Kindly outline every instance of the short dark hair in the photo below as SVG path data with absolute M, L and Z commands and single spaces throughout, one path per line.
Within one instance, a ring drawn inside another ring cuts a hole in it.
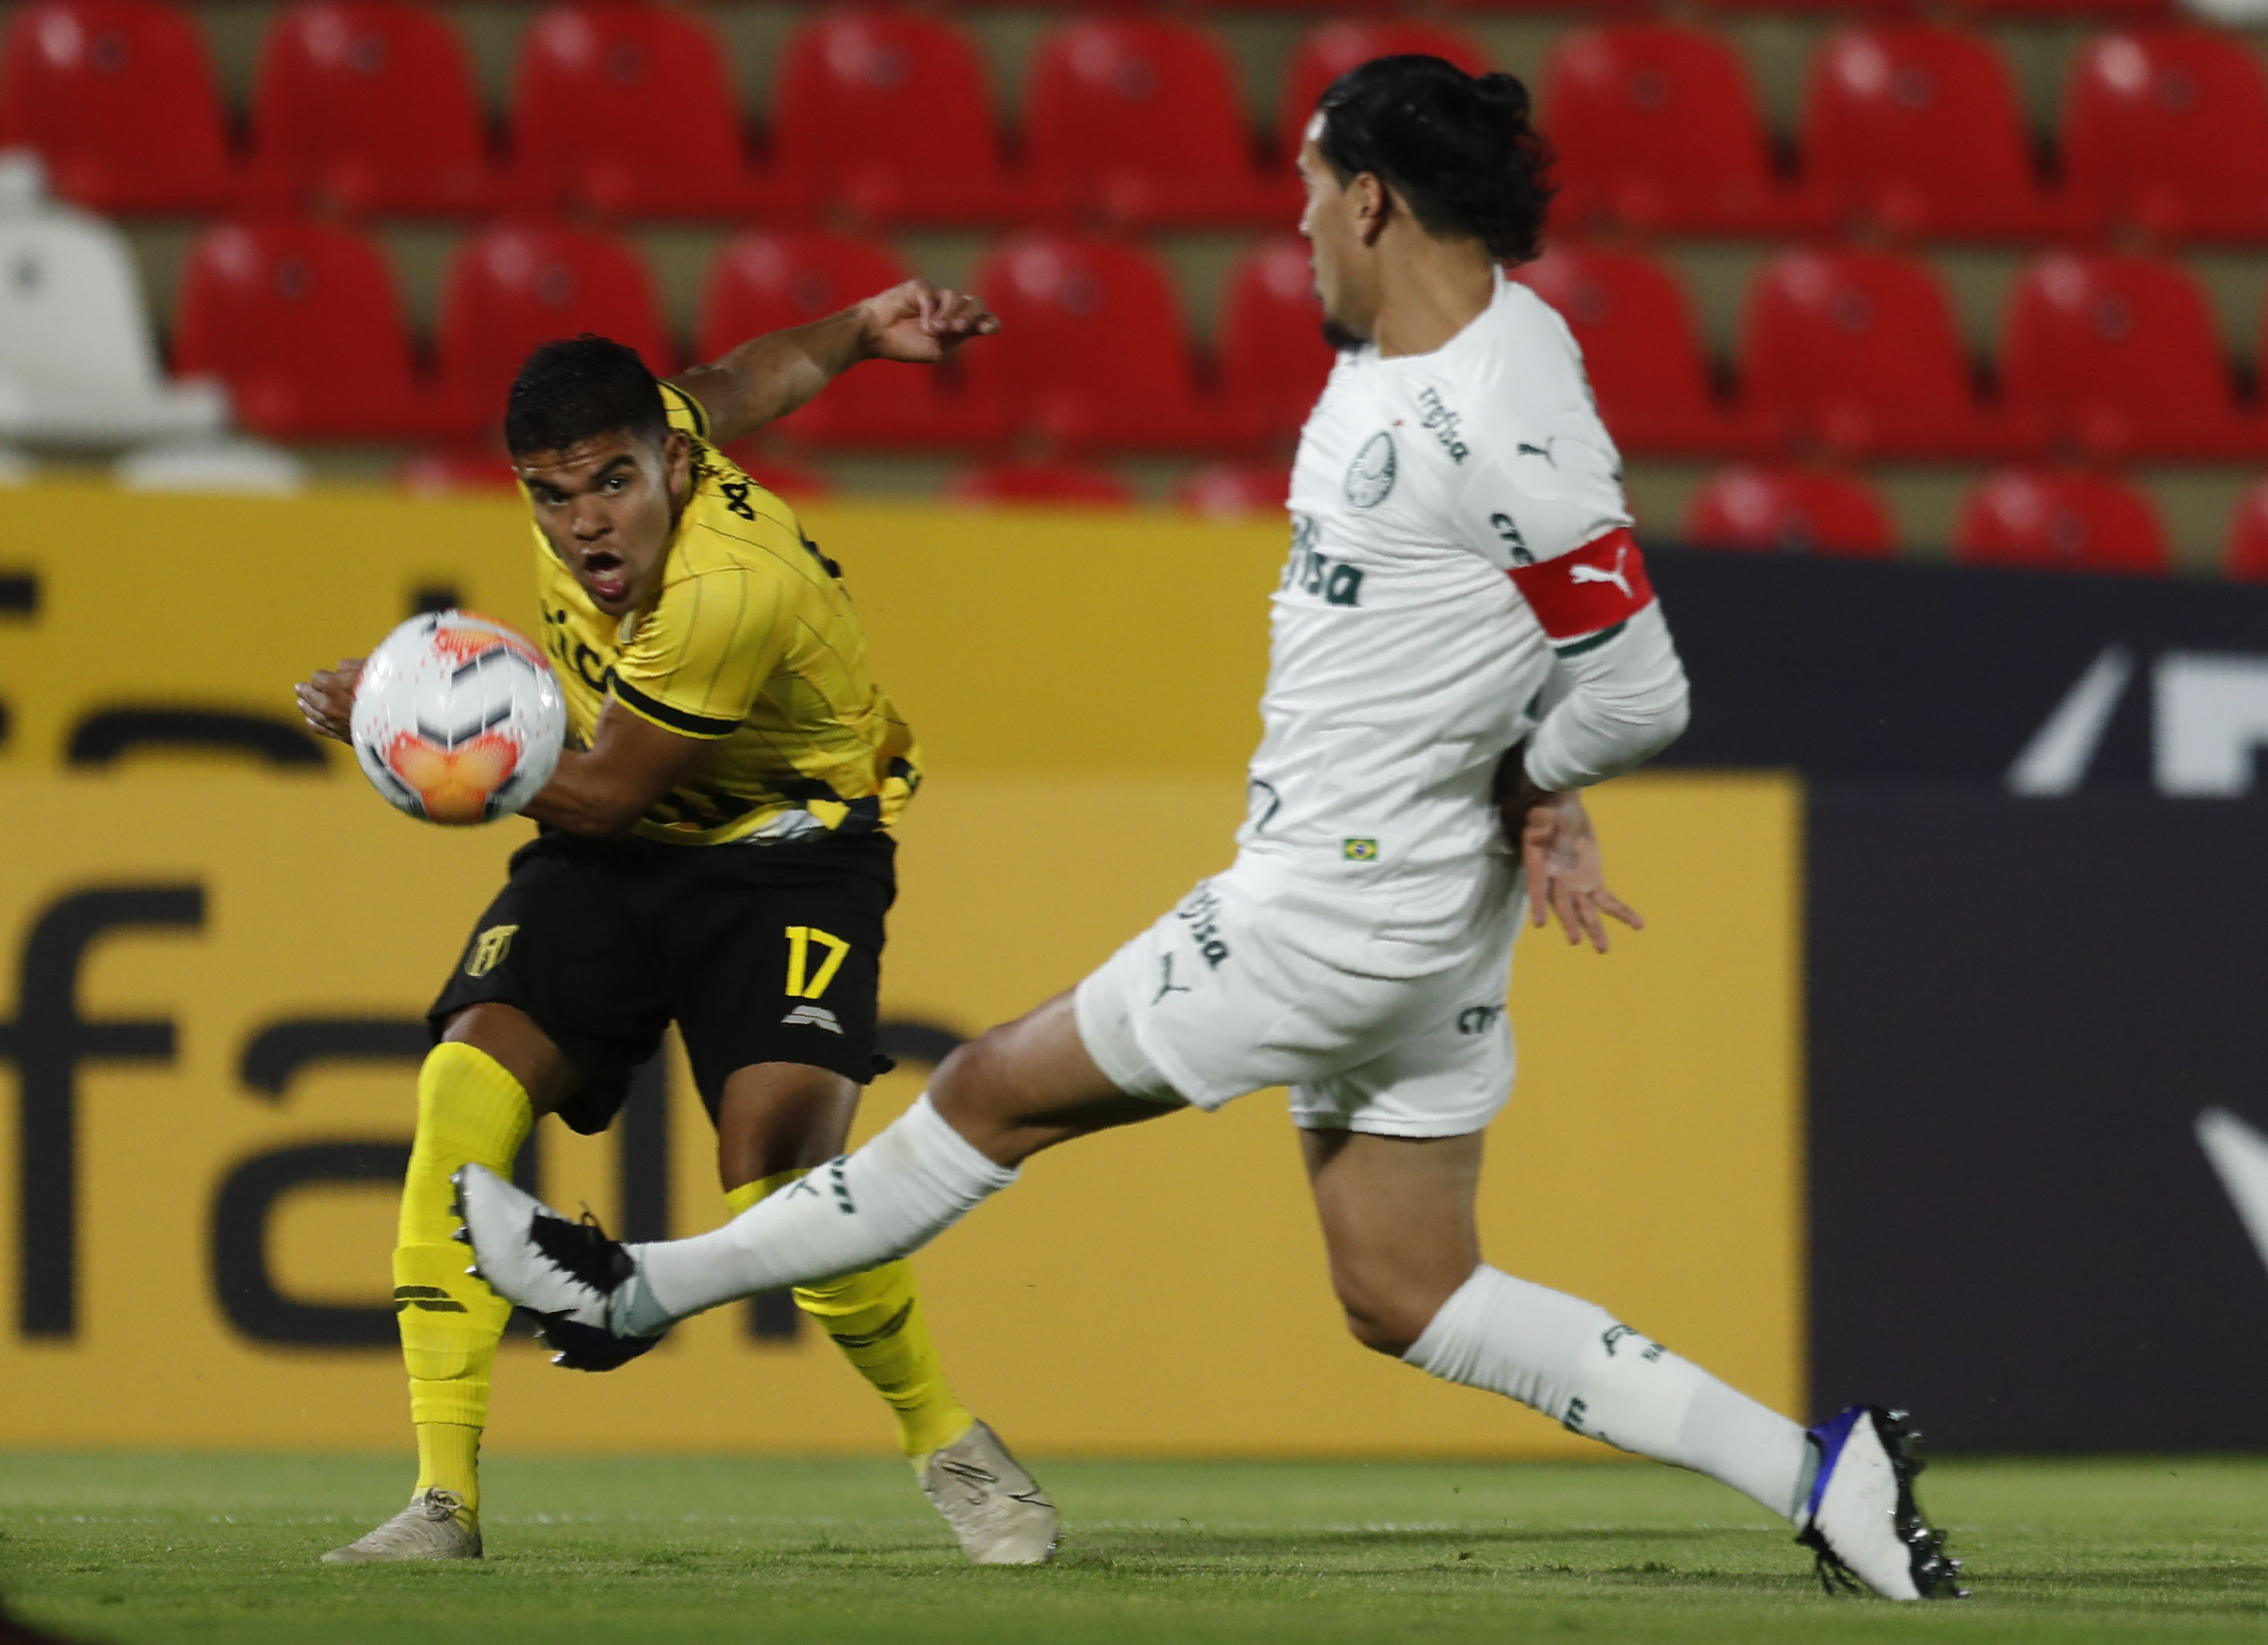
M 1499 262 L 1521 262 L 1538 257 L 1552 186 L 1548 179 L 1552 151 L 1530 123 L 1530 94 L 1518 77 L 1497 71 L 1475 77 L 1438 56 L 1406 55 L 1373 59 L 1337 77 L 1318 100 L 1322 122 L 1317 145 L 1343 186 L 1362 173 L 1373 173 L 1407 201 L 1421 225 L 1433 235 L 1477 238 Z
M 522 365 L 510 388 L 504 422 L 505 442 L 513 456 L 559 451 L 602 434 L 623 430 L 659 446 L 669 430 L 666 411 L 657 380 L 634 349 L 607 338 L 586 333 L 540 344 Z

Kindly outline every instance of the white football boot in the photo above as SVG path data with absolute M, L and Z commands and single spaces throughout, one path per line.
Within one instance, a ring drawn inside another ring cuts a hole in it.
M 988 1425 L 977 1420 L 961 1438 L 927 1455 L 920 1472 L 921 1488 L 954 1531 L 968 1560 L 978 1565 L 1040 1565 L 1051 1560 L 1059 1539 L 1057 1509 L 1027 1471 L 1019 1464 Z
M 1958 1585 L 1961 1562 L 1946 1557 L 1942 1536 L 1924 1521 L 1911 1486 L 1922 1465 L 1911 1444 L 1919 1436 L 1904 1427 L 1905 1413 L 1854 1405 L 1808 1432 L 1820 1459 L 1799 1542 L 1813 1550 L 1822 1584 L 1831 1595 L 1838 1583 L 1854 1591 L 1859 1584 L 1889 1599 L 1965 1598 L 1969 1591 Z
M 327 1552 L 320 1557 L 323 1563 L 350 1564 L 483 1558 L 482 1538 L 477 1529 L 466 1529 L 460 1517 L 464 1500 L 453 1492 L 436 1487 L 418 1494 L 403 1510 L 350 1544 Z
M 552 1362 L 564 1368 L 608 1371 L 650 1350 L 661 1338 L 618 1335 L 608 1326 L 608 1302 L 615 1291 L 637 1271 L 623 1244 L 608 1237 L 593 1217 L 571 1222 L 497 1174 L 475 1162 L 453 1173 L 456 1209 L 464 1226 L 455 1236 L 473 1248 L 474 1264 L 468 1272 L 485 1280 L 497 1294 L 541 1318 L 540 1339 L 555 1350 Z

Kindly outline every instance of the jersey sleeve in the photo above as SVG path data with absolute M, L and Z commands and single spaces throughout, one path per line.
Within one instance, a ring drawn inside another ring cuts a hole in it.
M 709 417 L 699 401 L 674 382 L 664 381 L 659 386 L 670 426 L 686 432 L 703 441 L 711 439 Z
M 671 584 L 616 660 L 611 693 L 623 706 L 669 731 L 699 739 L 729 735 L 743 723 L 784 653 L 793 627 L 779 580 L 753 569 L 737 567 L 702 572 Z
M 1479 453 L 1459 490 L 1451 523 L 1458 542 L 1508 573 L 1557 651 L 1595 642 L 1653 603 L 1653 593 L 1613 474 L 1584 470 L 1600 465 L 1600 455 L 1576 440 L 1521 441 L 1509 452 Z

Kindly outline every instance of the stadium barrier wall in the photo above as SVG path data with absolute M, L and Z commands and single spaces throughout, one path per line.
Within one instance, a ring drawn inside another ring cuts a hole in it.
M 2253 1000 L 2264 896 L 2257 748 L 2268 737 L 2268 589 L 1662 550 L 1652 561 L 1696 685 L 1696 722 L 1665 765 L 1783 768 L 1804 780 L 1693 789 L 1618 783 L 1602 795 L 1617 878 L 1631 874 L 1655 927 L 1596 970 L 1530 939 L 1513 997 L 1525 1070 L 1490 1180 L 1496 1253 L 1507 1263 L 1587 1290 L 1793 1411 L 1863 1396 L 1914 1404 L 1942 1444 L 2095 1449 L 2268 1442 L 2246 1376 L 2268 1348 L 2268 1278 L 2246 1217 L 2268 1236 L 2268 1143 L 2250 1179 L 2216 1169 L 2198 1127 L 2216 1109 L 2268 1137 Z M 933 1047 L 1059 987 L 1224 855 L 1264 656 L 1264 594 L 1283 559 L 1283 532 L 1152 517 L 997 516 L 861 507 L 813 512 L 812 530 L 850 570 L 883 675 L 922 727 L 934 778 L 906 833 L 909 889 L 889 980 L 903 1049 Z M 0 527 L 0 703 L 15 711 L 0 775 L 114 765 L 66 790 L 81 816 L 127 810 L 135 852 L 227 800 L 133 800 L 152 784 L 297 755 L 258 791 L 342 806 L 341 829 L 385 825 L 340 753 L 293 743 L 284 684 L 314 661 L 356 651 L 437 590 L 526 623 L 528 538 L 512 502 L 428 503 L 335 492 L 289 502 L 135 498 L 59 486 L 15 494 Z M 1057 1233 L 1035 1206 L 1026 1250 L 1047 1254 L 1053 1340 L 1105 1342 L 1141 1372 L 1164 1427 L 1095 1435 L 1089 1403 L 1059 1412 L 1061 1444 L 1298 1449 L 1276 1392 L 1183 1422 L 1224 1354 L 1244 1354 L 1297 1301 L 1305 1357 L 1343 1360 L 1279 1118 L 1256 1100 L 1168 1149 L 1173 1126 L 1064 1157 L 1072 1228 L 1106 1205 L 1151 1238 L 1160 1181 L 1189 1205 L 1251 1197 L 1270 1287 L 1259 1296 L 1193 1233 L 1149 1250 L 1131 1241 L 1057 1263 Z M 1683 1250 L 1702 1173 L 1663 1166 L 1639 1110 L 1594 1128 L 1573 1037 L 1557 1074 L 1550 1040 L 1628 1014 L 1665 1035 L 1643 1066 L 1602 1064 L 1612 1104 L 1684 1079 L 1673 1036 L 1697 1032 L 1697 1093 L 1727 1108 L 1762 1187 L 1724 1190 L 1757 1228 L 1801 1217 L 1786 1251 L 1709 1223 L 1749 1254 L 1648 1278 L 1646 1240 Z M 641 1105 L 618 1140 L 545 1162 L 645 1231 L 658 1212 L 652 1159 L 668 1150 L 675 1227 L 706 1216 L 703 1126 L 680 1081 L 665 1128 Z M 210 1112 L 328 1147 L 330 1090 L 391 1147 L 407 1122 L 405 1073 L 317 1062 L 263 1107 L 221 1050 L 208 1047 Z M 383 997 L 398 1036 L 488 882 L 405 865 L 437 887 L 382 987 L 308 989 L 230 1018 L 227 1035 Z M 383 1189 L 276 1190 L 277 1284 L 369 1303 L 368 1280 L 292 1267 L 382 1242 Z M 1477 1412 L 1460 1428 L 1367 1427 L 1369 1410 L 1462 1398 L 1358 1361 L 1363 1423 L 1328 1419 L 1331 1446 L 1565 1445 L 1550 1433 Z M 181 708 L 271 717 L 283 742 L 185 768 L 147 752 Z M 56 899 L 113 878 L 74 841 L 16 851 L 18 953 Z M 1660 999 L 1690 938 L 1723 944 L 1728 969 L 1791 1024 Z M 394 1432 L 383 1353 L 247 1346 L 192 1263 L 176 1277 L 226 1354 L 342 1358 Z M 855 1443 L 872 1416 L 840 1388 L 837 1429 L 732 1429 L 731 1443 Z M 1809 1124 L 1808 1214 L 1772 1175 Z M 90 1091 L 188 1077 L 92 1063 Z M 1119 1320 L 1172 1323 L 1150 1359 L 1114 1334 Z M 1601 1207 L 1669 1206 L 1623 1236 Z M 1694 807 L 1658 844 L 1624 822 Z M 206 1183 L 167 1226 L 195 1246 L 201 1199 Z M 1719 858 L 1669 848 L 1686 825 L 1703 828 Z M 910 1072 L 877 1090 L 878 1116 L 911 1095 Z M 1748 1273 L 1809 1275 L 1798 1302 Z M 375 939 L 342 914 L 338 954 Z M 1717 795 L 1756 813 L 1720 831 Z M 1561 1017 L 1562 971 L 1587 1012 Z M 313 1163 L 372 1169 L 372 1153 Z
M 527 623 L 528 540 L 514 506 L 331 494 L 278 504 L 56 490 L 26 492 L 1 523 L 0 587 L 0 687 L 14 719 L 0 775 L 11 872 L 0 879 L 4 1059 L 17 1122 L 0 1140 L 0 1269 L 12 1280 L 10 1328 L 0 1333 L 0 1443 L 384 1447 L 405 1441 L 404 1398 L 387 1312 L 393 1197 L 411 1120 L 418 1018 L 526 825 L 441 831 L 392 814 L 334 750 L 303 766 L 268 749 L 184 766 L 136 741 L 183 707 L 290 723 L 289 682 L 313 664 L 364 649 L 425 592 Z M 812 531 L 850 569 L 882 675 L 924 734 L 931 777 L 907 823 L 883 1010 L 904 1066 L 872 1092 L 862 1134 L 912 1100 L 924 1058 L 1065 986 L 1230 854 L 1282 534 L 1165 520 L 815 511 Z M 1496 1261 L 1598 1299 L 1791 1413 L 1803 1407 L 1800 789 L 1785 776 L 1680 774 L 1618 783 L 1599 797 L 1621 887 L 1652 922 L 1605 960 L 1530 936 L 1514 966 L 1521 1086 L 1492 1136 L 1483 1224 Z M 1217 1116 L 1181 1115 L 1042 1157 L 1018 1188 L 943 1238 L 919 1263 L 946 1363 L 964 1396 L 1033 1451 L 1579 1455 L 1596 1448 L 1498 1399 L 1438 1384 L 1355 1347 L 1337 1322 L 1280 1094 L 1260 1094 Z M 830 1346 L 765 1305 L 719 1311 L 615 1377 L 568 1376 L 517 1340 L 501 1356 L 492 1443 L 513 1449 L 886 1449 L 883 1414 Z M 719 1213 L 707 1126 L 674 1059 L 606 1139 L 543 1127 L 534 1164 L 547 1194 L 644 1233 L 710 1227 Z

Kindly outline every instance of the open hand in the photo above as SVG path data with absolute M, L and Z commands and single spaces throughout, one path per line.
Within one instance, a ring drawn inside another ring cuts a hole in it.
M 350 741 L 350 719 L 353 700 L 364 659 L 342 659 L 335 669 L 318 671 L 309 679 L 294 687 L 295 700 L 308 726 L 319 734 L 343 742 Z
M 1604 918 L 1611 918 L 1635 930 L 1645 928 L 1642 918 L 1612 894 L 1604 884 L 1599 842 L 1579 793 L 1540 794 L 1529 804 L 1520 830 L 1521 850 L 1527 879 L 1532 924 L 1542 929 L 1556 913 L 1571 947 L 1587 938 L 1599 953 L 1608 952 L 1609 945 Z
M 968 339 L 997 334 L 1001 324 L 976 296 L 934 287 L 917 278 L 869 298 L 863 305 L 865 340 L 873 358 L 917 364 L 937 364 Z

